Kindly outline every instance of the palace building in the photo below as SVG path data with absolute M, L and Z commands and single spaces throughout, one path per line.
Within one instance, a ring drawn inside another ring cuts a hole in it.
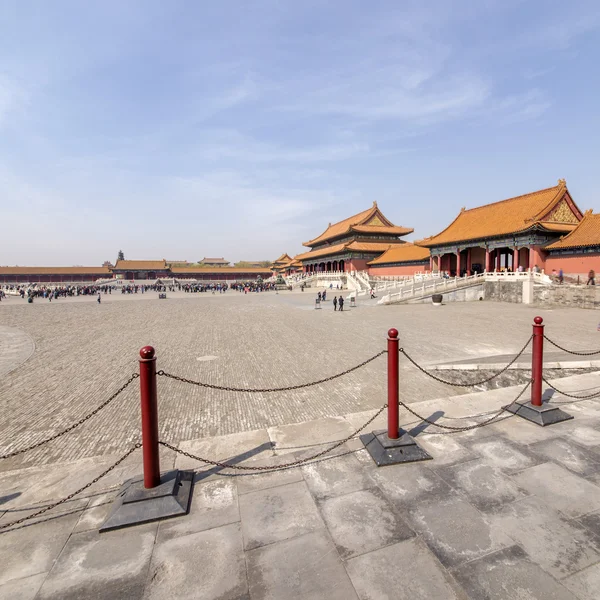
M 396 275 L 409 276 L 415 274 L 415 272 L 422 272 L 430 270 L 430 252 L 428 248 L 425 248 L 409 243 L 393 245 L 380 256 L 368 263 L 369 274 L 373 276 L 385 276 Z
M 252 281 L 259 278 L 266 279 L 271 276 L 270 268 L 258 267 L 208 267 L 178 266 L 172 265 L 164 260 L 118 260 L 116 266 L 90 267 L 0 267 L 0 284 L 16 284 L 37 283 L 41 284 L 86 283 L 90 284 L 100 280 L 107 284 L 111 279 L 127 281 L 146 281 L 151 282 L 162 279 L 167 279 L 223 282 L 240 281 Z
M 505 200 L 470 209 L 463 208 L 451 224 L 439 234 L 414 242 L 419 246 L 431 249 L 431 269 L 435 271 L 446 271 L 453 275 L 471 274 L 475 272 L 491 271 L 504 269 L 517 270 L 521 267 L 526 270 L 534 267 L 544 268 L 550 245 L 564 235 L 573 232 L 584 216 L 573 200 L 567 188 L 565 180 L 561 179 L 556 186 Z
M 394 245 L 402 245 L 406 243 L 399 237 L 412 233 L 413 229 L 394 225 L 382 214 L 375 201 L 372 207 L 360 213 L 334 224 L 330 223 L 328 227 L 322 234 L 302 245 L 312 248 L 307 252 L 295 256 L 293 260 L 300 261 L 304 272 L 308 273 L 326 271 L 359 271 L 366 270 L 369 262 L 375 259 Z

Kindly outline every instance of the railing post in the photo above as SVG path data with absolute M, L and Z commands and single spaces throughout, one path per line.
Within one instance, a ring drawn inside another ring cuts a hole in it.
M 156 377 L 156 362 L 155 351 L 152 346 L 145 346 L 140 351 L 140 383 L 141 405 L 142 433 L 144 488 L 152 488 L 158 486 L 160 482 L 159 447 L 158 442 L 157 382 Z
M 542 388 L 543 366 L 543 351 L 544 331 L 543 318 L 538 316 L 534 318 L 532 348 L 532 373 L 531 396 L 531 404 L 535 406 L 542 406 Z
M 388 332 L 388 342 L 387 346 L 388 360 L 388 438 L 393 439 L 398 439 L 399 435 L 399 349 L 398 330 L 392 327 Z

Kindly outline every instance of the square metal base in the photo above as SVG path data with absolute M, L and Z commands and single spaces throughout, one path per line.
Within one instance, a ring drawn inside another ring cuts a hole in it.
M 543 405 L 541 406 L 536 406 L 528 402 L 524 404 L 514 403 L 505 407 L 506 411 L 519 416 L 529 421 L 541 426 L 546 426 L 575 418 L 556 406 Z
M 154 521 L 188 514 L 194 476 L 194 471 L 186 471 L 174 470 L 161 474 L 160 484 L 154 488 L 148 489 L 144 488 L 142 476 L 126 481 L 121 488 L 108 516 L 99 531 L 103 532 Z
M 370 433 L 361 435 L 360 439 L 378 467 L 388 465 L 413 462 L 427 460 L 431 460 L 433 457 L 420 447 L 414 439 L 405 430 L 399 429 L 399 439 L 390 439 L 387 435 L 387 430 L 380 430 Z

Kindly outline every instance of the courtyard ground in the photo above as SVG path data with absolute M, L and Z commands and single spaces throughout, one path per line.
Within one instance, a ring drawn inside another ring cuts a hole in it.
M 404 411 L 401 420 L 435 459 L 429 462 L 377 469 L 357 438 L 335 451 L 342 456 L 268 474 L 235 477 L 166 450 L 161 456 L 163 470 L 175 466 L 197 470 L 191 513 L 186 517 L 105 534 L 97 532 L 122 481 L 141 472 L 139 450 L 86 492 L 38 519 L 0 534 L 0 598 L 252 598 L 550 598 L 591 600 L 600 588 L 600 402 L 594 398 L 564 406 L 576 419 L 544 429 L 515 418 L 460 434 L 438 435 Z M 0 304 L 0 424 L 2 453 L 27 446 L 60 431 L 102 403 L 138 369 L 138 348 L 149 343 L 157 348 L 158 368 L 196 381 L 242 387 L 279 387 L 318 380 L 345 370 L 385 349 L 387 329 L 397 327 L 403 347 L 424 366 L 516 354 L 530 335 L 533 315 L 543 316 L 549 336 L 572 349 L 600 349 L 596 312 L 571 309 L 549 310 L 489 302 L 378 307 L 368 301 L 340 314 L 329 303 L 315 311 L 313 292 L 222 295 L 170 293 L 165 301 L 155 295 L 105 297 L 99 306 L 93 297 L 28 304 L 15 297 Z M 350 435 L 386 402 L 386 356 L 337 380 L 292 392 L 252 394 L 215 391 L 159 377 L 160 438 L 191 452 L 213 459 L 246 457 L 248 464 L 276 464 L 320 451 L 323 443 Z M 103 471 L 139 440 L 139 392 L 136 380 L 115 401 L 74 432 L 36 450 L 0 462 L 0 527 L 67 495 Z M 437 383 L 401 360 L 401 399 L 425 416 L 463 417 L 497 409 L 514 398 L 520 387 L 474 393 Z M 559 379 L 563 390 L 598 390 L 598 373 Z M 383 415 L 366 431 L 386 426 Z M 555 395 L 551 401 L 570 401 Z

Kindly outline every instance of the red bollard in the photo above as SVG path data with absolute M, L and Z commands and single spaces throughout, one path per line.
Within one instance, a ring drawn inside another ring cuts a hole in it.
M 388 332 L 388 345 L 387 349 L 388 355 L 388 439 L 399 439 L 399 349 L 398 330 L 392 327 Z
M 155 349 L 151 346 L 146 346 L 140 349 L 140 384 L 141 402 L 142 436 L 144 483 L 144 488 L 152 488 L 158 486 L 160 482 L 160 475 L 158 433 L 157 390 Z
M 543 318 L 538 316 L 534 318 L 532 348 L 532 371 L 531 404 L 535 406 L 542 406 L 542 388 L 543 366 L 543 351 L 544 331 Z

